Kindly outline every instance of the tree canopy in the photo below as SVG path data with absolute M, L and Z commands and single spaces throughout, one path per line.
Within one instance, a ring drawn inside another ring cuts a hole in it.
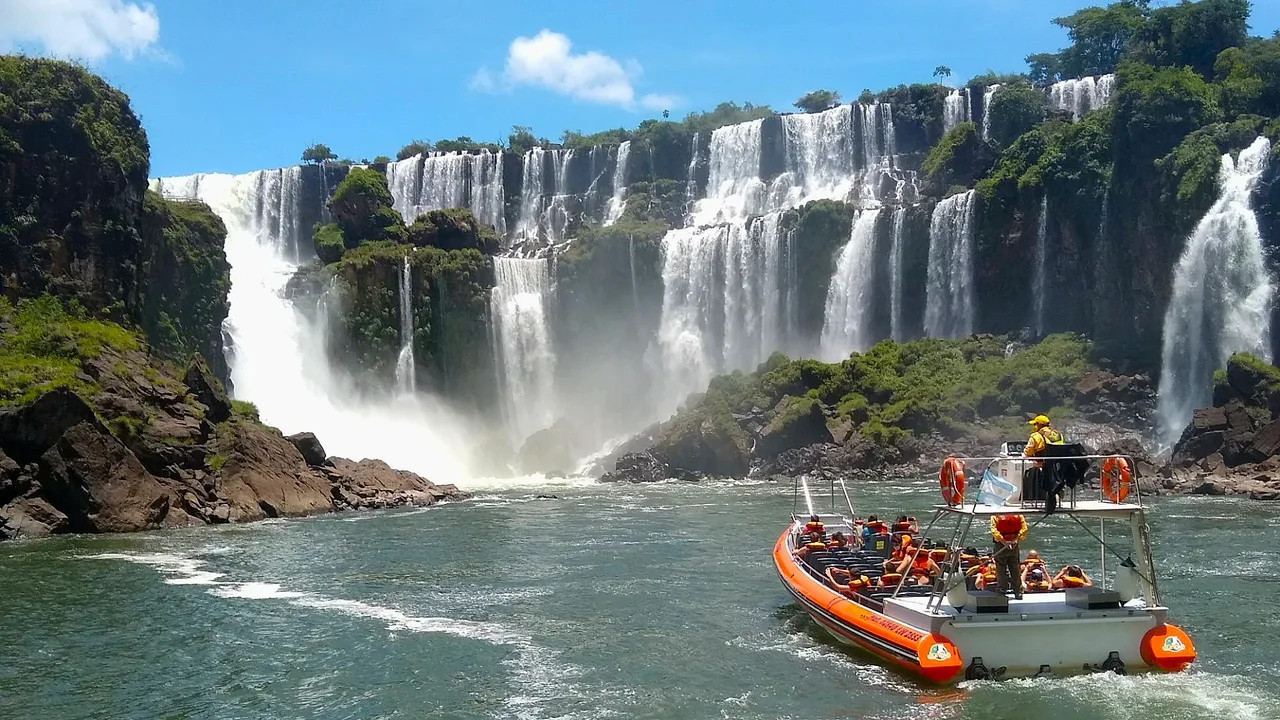
M 322 143 L 316 143 L 307 148 L 303 151 L 301 159 L 305 163 L 318 164 L 334 160 L 338 157 L 328 146 Z
M 825 90 L 815 90 L 804 95 L 794 102 L 794 106 L 803 111 L 809 113 L 821 112 L 836 106 L 840 103 L 840 95 L 837 91 Z
M 366 242 L 384 240 L 403 240 L 405 233 L 403 220 L 393 207 L 393 200 L 384 175 L 376 170 L 365 168 L 352 168 L 342 183 L 338 185 L 329 204 L 335 222 L 342 231 L 347 248 L 353 248 Z
M 396 155 L 396 160 L 404 160 L 419 154 L 426 154 L 432 151 L 432 145 L 429 140 L 415 139 L 400 149 Z

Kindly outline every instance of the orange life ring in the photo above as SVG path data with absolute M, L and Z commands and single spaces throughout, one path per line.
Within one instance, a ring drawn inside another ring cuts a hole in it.
M 944 501 L 951 506 L 963 505 L 966 483 L 963 461 L 953 457 L 949 457 L 943 463 L 940 473 L 940 484 Z
M 1132 483 L 1132 473 L 1129 463 L 1126 459 L 1118 457 L 1107 457 L 1102 466 L 1101 478 L 1103 495 L 1112 502 L 1117 503 L 1123 502 L 1127 497 L 1130 491 Z

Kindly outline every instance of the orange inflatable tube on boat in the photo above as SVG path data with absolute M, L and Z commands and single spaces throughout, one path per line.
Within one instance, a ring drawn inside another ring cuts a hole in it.
M 1165 623 L 1157 626 L 1148 631 L 1142 639 L 1140 650 L 1143 661 L 1150 667 L 1170 672 L 1182 671 L 1196 659 L 1196 653 L 1193 643 L 1187 634 L 1177 626 Z
M 908 626 L 845 597 L 814 578 L 802 568 L 791 552 L 788 544 L 789 532 L 784 532 L 777 542 L 774 551 L 775 565 L 786 588 L 802 605 L 811 617 L 830 632 L 837 635 L 934 682 L 948 682 L 964 668 L 957 646 L 944 637 Z

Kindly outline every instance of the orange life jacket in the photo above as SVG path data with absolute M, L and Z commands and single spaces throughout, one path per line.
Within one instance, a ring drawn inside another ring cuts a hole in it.
M 902 575 L 897 573 L 888 573 L 881 576 L 879 583 L 880 587 L 893 587 L 898 585 L 902 578 Z
M 883 522 L 877 521 L 869 524 L 865 525 L 872 530 L 873 534 L 889 534 L 888 527 Z
M 813 541 L 808 543 L 804 546 L 806 550 L 811 551 L 825 550 L 827 548 L 826 544 L 820 541 Z
M 929 567 L 930 561 L 928 554 L 921 552 L 914 560 L 912 564 L 911 571 L 912 575 L 923 575 L 928 576 L 930 573 Z
M 906 522 L 899 522 L 894 524 L 893 529 L 894 532 L 909 532 L 911 528 L 910 523 Z
M 1011 541 L 1017 538 L 1023 529 L 1025 521 L 1020 515 L 1002 515 L 997 517 L 996 522 L 996 529 L 1003 539 Z
M 994 563 L 990 563 L 983 568 L 982 575 L 984 582 L 994 582 L 998 580 L 998 572 Z
M 1085 587 L 1085 580 L 1081 577 L 1076 577 L 1068 574 L 1063 576 L 1062 580 L 1064 587 Z
M 804 529 L 804 533 L 825 533 L 825 525 L 821 522 L 812 521 L 807 523 Z
M 833 538 L 826 543 L 826 547 L 831 548 L 841 548 L 846 546 L 848 541 L 843 538 L 837 539 Z

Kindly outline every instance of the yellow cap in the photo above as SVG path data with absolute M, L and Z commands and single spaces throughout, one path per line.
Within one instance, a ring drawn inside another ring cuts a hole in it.
M 1029 421 L 1029 425 L 1036 426 L 1046 425 L 1050 424 L 1050 419 L 1045 415 L 1039 415 Z

